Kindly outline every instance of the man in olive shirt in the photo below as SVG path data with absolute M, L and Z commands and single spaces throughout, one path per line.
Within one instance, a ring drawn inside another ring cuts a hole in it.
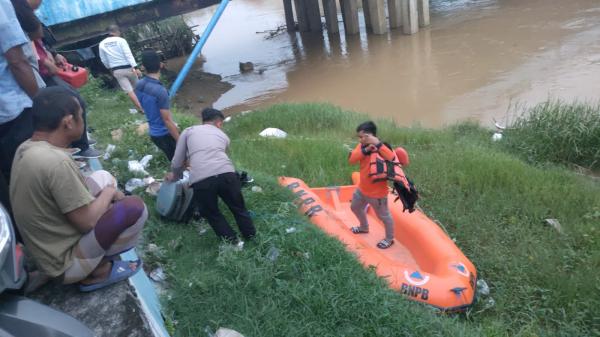
M 141 261 L 118 261 L 116 255 L 126 250 L 133 248 L 147 218 L 147 210 L 142 200 L 136 197 L 126 197 L 115 188 L 116 182 L 107 172 L 99 171 L 85 180 L 67 150 L 71 142 L 79 138 L 84 130 L 82 109 L 72 93 L 61 87 L 44 88 L 34 97 L 32 110 L 34 131 L 33 136 L 18 148 L 14 159 L 10 184 L 10 197 L 17 226 L 23 238 L 25 245 L 39 268 L 46 276 L 59 279 L 66 284 L 80 281 L 80 291 L 90 291 L 101 288 L 131 276 L 141 268 Z M 93 193 L 87 187 L 94 188 Z

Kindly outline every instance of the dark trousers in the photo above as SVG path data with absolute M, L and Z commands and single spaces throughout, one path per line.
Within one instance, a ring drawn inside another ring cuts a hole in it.
M 16 151 L 20 144 L 21 144 L 32 136 L 33 132 L 33 125 L 32 112 L 29 107 L 21 112 L 19 116 L 11 121 L 0 125 L 0 168 L 8 184 L 10 181 L 10 174 L 11 168 Z
M 177 143 L 176 142 L 174 138 L 169 134 L 166 134 L 168 135 L 156 137 L 152 136 L 151 137 L 152 142 L 161 150 L 164 152 L 170 162 L 172 160 L 174 155 Z
M 234 172 L 222 174 L 207 178 L 193 184 L 194 194 L 194 201 L 197 205 L 202 216 L 206 218 L 208 222 L 219 238 L 233 242 L 237 242 L 237 237 L 218 207 L 218 197 L 220 197 L 228 207 L 232 213 L 241 232 L 243 237 L 247 239 L 252 238 L 256 233 L 252 220 L 246 208 L 243 196 L 241 192 L 241 183 L 237 175 Z
M 89 147 L 87 135 L 87 105 L 85 101 L 81 96 L 78 91 L 69 84 L 57 76 L 53 76 L 49 77 L 44 77 L 44 80 L 48 87 L 53 86 L 59 86 L 64 88 L 68 90 L 78 101 L 82 109 L 82 114 L 84 122 L 84 131 L 80 139 L 76 141 L 71 144 L 72 147 L 81 149 L 81 151 L 86 151 Z

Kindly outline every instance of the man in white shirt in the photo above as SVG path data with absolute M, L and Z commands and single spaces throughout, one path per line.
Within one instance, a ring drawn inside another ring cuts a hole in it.
M 108 29 L 109 36 L 100 42 L 99 47 L 99 55 L 102 62 L 107 69 L 109 69 L 121 87 L 127 94 L 140 112 L 144 112 L 137 97 L 134 92 L 140 73 L 136 68 L 137 64 L 133 56 L 127 41 L 121 37 L 120 28 L 116 25 L 111 25 Z

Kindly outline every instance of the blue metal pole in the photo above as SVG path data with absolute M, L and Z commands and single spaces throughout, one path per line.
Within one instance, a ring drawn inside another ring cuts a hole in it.
M 200 39 L 194 48 L 170 89 L 169 93 L 170 99 L 174 99 L 173 98 L 182 84 L 193 64 L 214 28 L 230 0 L 222 0 L 219 6 L 207 26 Z

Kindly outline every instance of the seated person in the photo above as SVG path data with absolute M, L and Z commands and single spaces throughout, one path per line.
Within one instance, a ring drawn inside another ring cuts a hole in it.
M 16 222 L 26 247 L 39 268 L 48 277 L 57 278 L 64 284 L 79 282 L 80 291 L 92 291 L 127 278 L 141 269 L 141 261 L 120 261 L 117 255 L 134 247 L 147 218 L 147 208 L 139 197 L 127 197 L 115 188 L 116 182 L 107 172 L 99 171 L 88 177 L 87 183 L 67 150 L 70 143 L 79 138 L 84 130 L 82 110 L 77 100 L 67 89 L 58 86 L 43 89 L 34 97 L 32 111 L 34 132 L 31 138 L 19 146 L 15 156 L 10 184 L 10 197 Z
M 149 48 L 142 53 L 142 63 L 146 71 L 146 76 L 138 82 L 135 89 L 135 93 L 142 107 L 148 121 L 150 138 L 155 145 L 164 152 L 170 162 L 173 158 L 179 134 L 178 128 L 172 118 L 168 93 L 166 89 L 160 81 L 160 71 L 163 65 L 157 52 Z

